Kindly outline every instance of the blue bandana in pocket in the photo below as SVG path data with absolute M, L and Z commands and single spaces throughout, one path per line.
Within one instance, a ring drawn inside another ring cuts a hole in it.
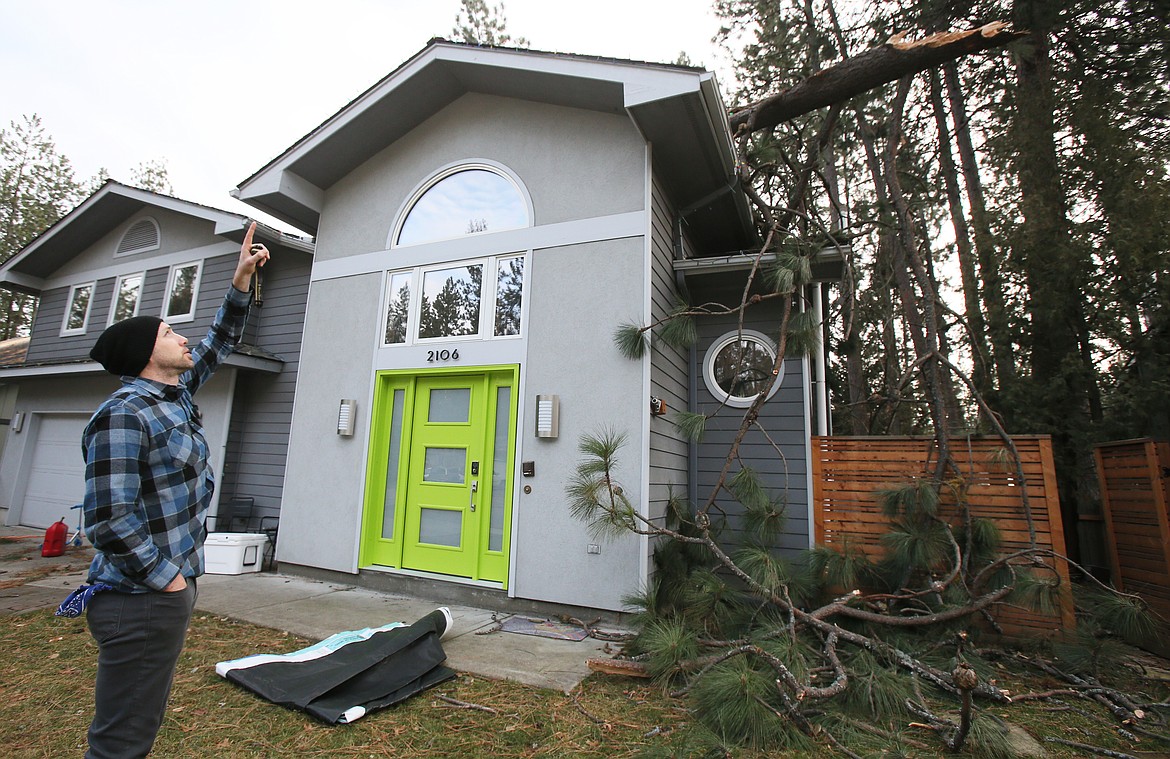
M 82 614 L 92 598 L 96 593 L 108 590 L 115 590 L 114 586 L 100 582 L 92 584 L 83 584 L 75 590 L 63 601 L 55 612 L 56 616 L 75 618 Z

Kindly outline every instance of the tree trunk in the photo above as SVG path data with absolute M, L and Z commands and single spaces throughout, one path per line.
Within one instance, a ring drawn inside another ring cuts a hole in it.
M 944 65 L 944 75 L 967 196 L 970 209 L 974 248 L 978 259 L 982 299 L 987 315 L 987 329 L 998 387 L 1001 392 L 1010 389 L 1016 377 L 1015 354 L 1008 317 L 1001 266 L 990 226 L 977 159 L 970 133 L 970 126 L 956 65 L 952 62 Z
M 899 244 L 896 249 L 895 270 L 903 296 L 904 317 L 919 330 L 912 334 L 916 353 L 915 358 L 920 360 L 923 396 L 927 402 L 939 449 L 936 477 L 942 479 L 943 467 L 949 464 L 948 442 L 954 420 L 947 411 L 953 405 L 954 391 L 949 374 L 943 376 L 937 357 L 941 353 L 938 331 L 938 294 L 918 252 L 918 238 L 910 211 L 902 190 L 898 167 L 899 150 L 902 140 L 902 122 L 905 103 L 911 87 L 911 76 L 901 79 L 890 112 L 886 149 L 883 154 L 884 181 L 896 215 Z M 916 281 L 921 300 L 907 299 L 907 293 L 912 293 Z M 903 276 L 908 281 L 905 286 L 901 281 Z
M 957 171 L 951 149 L 951 141 L 938 73 L 933 70 L 929 72 L 930 95 L 938 134 L 940 171 L 943 177 L 953 227 L 956 239 L 956 254 L 959 265 L 965 306 L 968 338 L 971 346 L 974 371 L 972 379 L 980 394 L 986 396 L 990 386 L 991 372 L 988 364 L 990 357 L 976 274 L 973 248 L 962 203 Z
M 1067 550 L 1074 561 L 1080 560 L 1078 513 L 1089 510 L 1093 495 L 1078 470 L 1078 447 L 1085 445 L 1089 419 L 1087 405 L 1093 378 L 1081 360 L 1080 345 L 1084 316 L 1080 306 L 1089 267 L 1073 246 L 1056 147 L 1055 106 L 1051 76 L 1050 37 L 1059 9 L 1044 0 L 1017 0 L 1013 13 L 1018 26 L 1032 30 L 1018 54 L 1013 131 L 1023 220 L 1019 245 L 1029 298 L 1031 369 L 1029 406 L 1038 416 L 1037 422 L 1052 434 L 1062 505 Z

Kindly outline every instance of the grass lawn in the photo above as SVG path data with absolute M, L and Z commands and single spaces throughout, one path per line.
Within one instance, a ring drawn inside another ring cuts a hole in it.
M 709 750 L 713 740 L 692 722 L 683 702 L 671 699 L 649 681 L 596 674 L 571 695 L 463 675 L 398 705 L 372 714 L 350 726 L 328 726 L 298 712 L 270 704 L 214 674 L 215 662 L 262 652 L 287 652 L 312 643 L 279 631 L 197 613 L 180 663 L 167 717 L 152 755 L 160 757 L 537 757 L 728 756 L 746 759 L 765 756 L 829 756 L 828 746 L 797 753 Z M 92 708 L 96 648 L 82 620 L 64 620 L 43 611 L 0 618 L 0 744 L 4 757 L 80 757 Z M 1137 755 L 1170 747 L 1152 739 L 1136 743 L 1119 734 L 1114 720 L 1097 705 L 1078 699 L 1063 707 L 1043 702 L 988 709 L 1039 736 L 1050 735 Z M 904 732 L 910 743 L 873 736 L 848 743 L 860 756 L 946 756 L 930 732 L 901 725 L 887 726 Z M 1050 757 L 1089 756 L 1073 749 L 1045 743 Z M 1036 679 L 1012 690 L 1017 693 L 1058 686 Z M 438 696 L 490 708 L 494 712 L 451 705 Z M 1161 694 L 1150 699 L 1166 700 L 1165 683 L 1148 685 Z

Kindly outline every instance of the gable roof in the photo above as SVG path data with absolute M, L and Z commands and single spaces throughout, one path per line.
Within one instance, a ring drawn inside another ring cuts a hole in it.
M 299 228 L 315 233 L 326 190 L 375 154 L 466 93 L 483 93 L 628 116 L 654 148 L 656 170 L 672 200 L 679 209 L 693 207 L 688 221 L 713 250 L 722 251 L 749 246 L 756 237 L 744 195 L 734 188 L 735 152 L 723 103 L 712 73 L 690 67 L 495 47 L 482 47 L 437 39 L 240 184 L 231 195 Z
M 150 207 L 170 210 L 214 223 L 216 235 L 242 242 L 245 229 L 250 220 L 244 215 L 228 212 L 108 180 L 101 187 L 0 266 L 0 286 L 38 295 L 46 279 L 70 260 L 143 209 Z M 285 234 L 264 225 L 257 225 L 257 237 L 308 253 L 312 251 L 312 242 Z

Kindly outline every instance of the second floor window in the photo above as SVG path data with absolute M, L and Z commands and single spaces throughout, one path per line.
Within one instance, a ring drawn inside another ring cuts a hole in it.
M 515 183 L 501 172 L 486 166 L 468 165 L 440 175 L 427 186 L 410 205 L 393 242 L 397 247 L 457 238 L 467 235 L 496 232 L 529 226 L 528 205 Z
M 85 334 L 87 326 L 95 283 L 91 282 L 72 286 L 67 299 L 66 310 L 61 332 L 61 336 Z
M 475 338 L 488 339 L 520 336 L 525 260 L 523 255 L 490 256 L 472 261 L 391 272 L 387 274 L 385 325 L 382 344 L 386 346 L 447 338 Z
M 137 315 L 141 293 L 143 277 L 142 272 L 128 275 L 123 275 L 118 278 L 115 285 L 113 303 L 111 308 L 110 323 L 114 323 Z
M 201 262 L 172 266 L 169 274 L 163 316 L 164 321 L 173 322 L 189 321 L 194 318 L 201 268 Z

